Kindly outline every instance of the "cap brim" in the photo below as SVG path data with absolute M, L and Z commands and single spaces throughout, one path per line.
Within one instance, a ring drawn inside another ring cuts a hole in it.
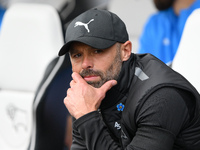
M 101 49 L 105 49 L 110 47 L 116 43 L 116 41 L 115 41 L 104 39 L 93 37 L 80 37 L 75 40 L 71 40 L 69 41 L 64 45 L 63 45 L 58 54 L 60 56 L 64 55 L 65 54 L 69 51 L 70 46 L 72 42 L 80 42 L 90 46 L 94 48 Z

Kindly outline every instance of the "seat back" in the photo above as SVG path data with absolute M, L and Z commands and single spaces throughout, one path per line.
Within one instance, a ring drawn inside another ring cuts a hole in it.
M 4 16 L 0 34 L 0 121 L 1 119 L 0 128 L 0 150 L 25 150 L 28 146 L 33 126 L 33 102 L 38 87 L 44 75 L 47 66 L 57 55 L 59 49 L 64 44 L 63 35 L 60 19 L 56 10 L 52 6 L 44 4 L 16 3 L 9 7 Z M 55 67 L 44 83 L 43 87 L 47 86 L 48 82 L 54 75 L 56 71 Z M 65 57 L 60 57 L 58 61 L 57 65 L 61 65 Z M 38 100 L 41 95 L 37 95 Z M 34 107 L 38 106 L 36 103 Z
M 200 9 L 197 9 L 193 11 L 193 12 L 188 18 L 185 25 L 180 43 L 176 54 L 172 64 L 172 68 L 178 72 L 180 73 L 194 85 L 196 89 L 200 92 L 200 78 L 199 80 L 200 72 L 199 66 L 200 52 Z

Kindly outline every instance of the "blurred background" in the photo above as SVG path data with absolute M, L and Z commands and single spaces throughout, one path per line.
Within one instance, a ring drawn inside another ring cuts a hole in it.
M 124 21 L 127 26 L 128 34 L 129 32 L 129 37 L 133 45 L 133 52 L 137 52 L 138 48 L 139 48 L 139 38 L 141 34 L 145 24 L 150 16 L 151 15 L 157 11 L 153 3 L 153 0 L 123 0 L 125 1 L 117 0 L 109 0 L 108 5 L 108 10 L 109 10 L 115 13 Z
M 97 7 L 110 10 L 111 11 L 117 14 L 126 23 L 127 27 L 130 37 L 130 39 L 133 43 L 133 52 L 136 52 L 138 48 L 138 40 L 139 36 L 141 33 L 144 25 L 150 15 L 157 11 L 153 3 L 153 0 L 123 0 L 125 1 L 117 0 L 78 0 L 80 1 L 74 0 L 0 0 L 0 3 L 2 7 L 7 9 L 7 8 L 13 4 L 20 2 L 33 3 L 40 3 L 49 4 L 51 5 L 60 13 L 61 17 L 65 23 L 65 28 L 67 25 L 68 21 L 69 21 L 80 13 L 88 9 L 93 7 Z M 70 12 L 72 14 L 69 16 Z
M 165 48 L 172 59 L 171 50 L 170 41 L 175 43 L 178 46 L 187 17 L 191 14 L 193 10 L 200 7 L 200 0 L 185 0 L 187 5 L 182 5 L 182 1 L 174 0 L 0 0 L 0 121 L 0 150 L 69 150 L 72 142 L 72 119 L 68 111 L 63 104 L 63 100 L 70 83 L 72 70 L 68 54 L 58 58 L 58 52 L 64 43 L 65 31 L 70 21 L 83 12 L 92 8 L 97 8 L 109 10 L 115 13 L 125 22 L 129 34 L 129 38 L 132 43 L 132 52 L 137 53 L 140 46 L 139 42 L 143 31 L 147 37 L 147 53 L 150 46 L 155 45 L 164 58 L 167 54 L 162 52 Z M 194 79 L 195 86 L 200 88 L 200 83 L 195 75 L 199 76 L 200 72 L 194 72 L 199 70 L 194 64 L 198 65 L 199 55 L 195 55 L 198 58 L 194 59 L 194 54 L 188 57 L 188 50 L 192 47 L 193 53 L 197 53 L 200 47 L 198 38 L 200 22 L 200 9 L 199 13 L 188 26 L 189 29 L 185 35 L 186 39 L 181 42 L 183 46 L 180 47 L 179 53 L 186 52 L 180 56 L 181 60 L 177 59 L 175 63 L 178 69 L 181 68 L 186 76 L 188 72 L 188 78 Z M 170 6 L 174 1 L 179 2 L 186 10 L 175 13 Z M 160 7 L 167 2 L 166 8 L 161 11 L 155 7 L 154 2 L 158 2 Z M 189 67 L 193 72 L 187 71 Z M 147 24 L 150 23 L 150 29 Z M 191 5 L 190 9 L 186 8 Z M 178 17 L 182 12 L 183 14 Z M 152 19 L 154 24 L 152 25 Z

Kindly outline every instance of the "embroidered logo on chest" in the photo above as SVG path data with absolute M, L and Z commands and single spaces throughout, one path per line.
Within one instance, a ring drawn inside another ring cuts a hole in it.
M 114 127 L 118 129 L 116 130 L 120 130 L 121 129 L 121 125 L 117 122 L 116 121 Z

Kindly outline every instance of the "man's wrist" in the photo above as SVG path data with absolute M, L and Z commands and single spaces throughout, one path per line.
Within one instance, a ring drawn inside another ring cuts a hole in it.
M 86 122 L 90 120 L 95 117 L 98 117 L 99 116 L 99 112 L 97 111 L 93 111 L 91 112 L 86 114 L 80 117 L 73 122 L 75 123 L 73 123 L 76 128 L 80 127 L 79 126 L 85 122 Z

